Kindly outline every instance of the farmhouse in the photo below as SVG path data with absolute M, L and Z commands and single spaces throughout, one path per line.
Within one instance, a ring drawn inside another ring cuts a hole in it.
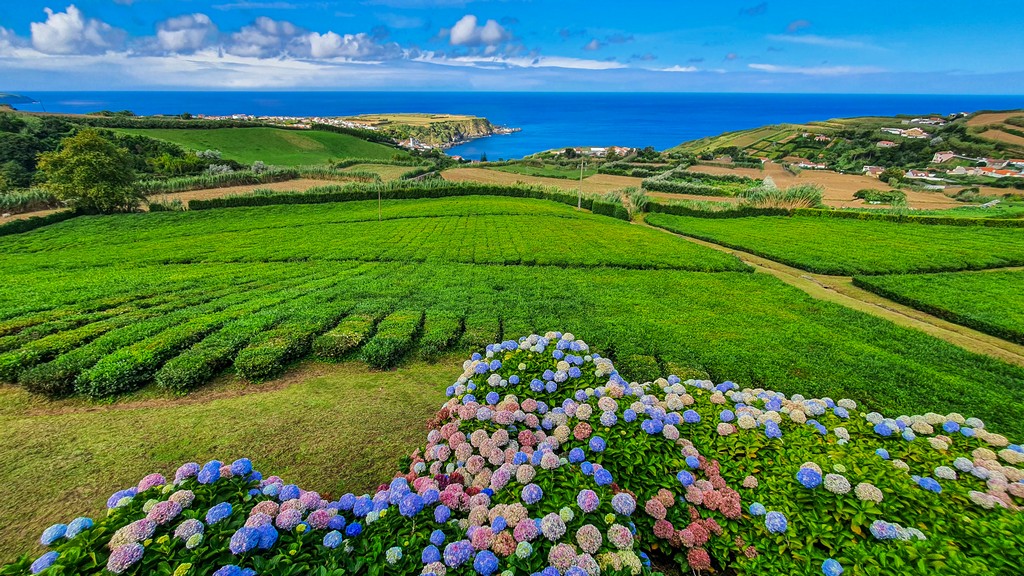
M 898 128 L 880 128 L 883 132 L 900 136 L 905 138 L 916 139 L 930 138 L 930 134 L 919 128 L 916 127 L 905 130 Z
M 823 135 L 819 135 L 815 137 L 815 141 L 818 142 L 831 142 L 832 139 L 830 137 Z
M 989 167 L 997 169 L 1001 169 L 1005 168 L 1009 164 L 1008 160 L 989 158 L 985 158 L 981 160 Z
M 864 166 L 863 171 L 864 174 L 871 177 L 877 178 L 884 172 L 885 168 L 880 166 Z
M 910 169 L 905 173 L 905 177 L 909 179 L 925 179 L 934 178 L 936 174 L 923 171 Z
M 827 165 L 822 163 L 817 163 L 807 160 L 802 160 L 795 164 L 796 167 L 803 169 L 823 170 L 827 169 Z
M 882 148 L 892 148 L 898 146 L 896 142 L 885 140 L 877 142 L 877 147 Z
M 943 163 L 953 159 L 958 155 L 952 151 L 942 151 L 934 154 L 932 161 L 934 163 Z

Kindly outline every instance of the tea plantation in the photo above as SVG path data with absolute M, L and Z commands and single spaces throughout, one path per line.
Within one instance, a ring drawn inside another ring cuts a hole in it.
M 706 218 L 653 214 L 646 218 L 650 224 L 675 232 L 749 252 L 815 273 L 839 275 L 959 271 L 1024 265 L 1024 234 L 1020 227 L 1006 228 L 905 223 L 834 218 L 786 217 Z

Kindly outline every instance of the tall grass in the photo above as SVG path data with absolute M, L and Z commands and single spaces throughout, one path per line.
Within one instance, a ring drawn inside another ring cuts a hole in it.
M 824 188 L 816 184 L 803 184 L 784 189 L 764 185 L 744 191 L 740 195 L 742 199 L 740 203 L 740 207 L 765 208 L 784 208 L 788 209 L 805 208 L 813 208 L 821 206 Z
M 271 168 L 263 172 L 241 171 L 222 173 L 207 173 L 199 175 L 157 180 L 141 181 L 139 186 L 144 195 L 174 193 L 224 187 L 266 184 L 304 178 L 312 178 L 328 180 L 332 179 L 371 183 L 380 181 L 379 175 L 366 171 L 352 171 L 346 172 L 330 166 L 300 166 L 292 168 Z
M 48 191 L 40 189 L 29 189 L 0 193 L 0 212 L 14 214 L 60 207 L 62 203 Z

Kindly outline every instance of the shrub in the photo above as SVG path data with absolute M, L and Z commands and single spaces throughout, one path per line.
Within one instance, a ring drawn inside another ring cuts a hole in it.
M 445 390 L 449 399 L 430 422 L 426 440 L 372 496 L 347 493 L 334 500 L 255 471 L 250 460 L 183 464 L 172 476 L 148 474 L 137 485 L 114 492 L 97 521 L 82 518 L 46 529 L 41 539 L 52 550 L 37 558 L 26 554 L 0 571 L 3 575 L 39 572 L 93 576 L 109 573 L 242 573 L 405 574 L 445 569 L 448 574 L 600 573 L 604 576 L 650 576 L 654 569 L 646 551 L 657 550 L 660 567 L 677 566 L 679 573 L 778 574 L 884 574 L 896 565 L 900 575 L 967 574 L 1016 575 L 1024 558 L 1023 449 L 971 417 L 931 413 L 888 418 L 847 399 L 810 399 L 757 388 L 670 376 L 642 384 L 624 381 L 611 363 L 570 334 L 550 333 L 492 345 L 463 364 L 461 376 Z
M 372 314 L 354 314 L 343 319 L 335 328 L 316 338 L 313 345 L 313 351 L 318 357 L 335 360 L 340 359 L 364 343 L 371 335 L 377 320 Z
M 462 319 L 458 315 L 444 312 L 428 311 L 425 318 L 423 333 L 419 343 L 421 352 L 424 357 L 430 360 L 436 359 L 458 339 L 463 327 Z
M 256 382 L 262 381 L 278 375 L 293 361 L 307 354 L 315 337 L 335 325 L 352 307 L 349 302 L 327 301 L 322 303 L 312 302 L 302 302 L 302 309 L 275 328 L 262 334 L 239 353 L 234 360 L 235 371 L 244 379 Z
M 897 204 L 905 204 L 906 200 L 906 195 L 904 192 L 897 190 L 883 191 L 871 189 L 863 189 L 858 191 L 854 195 L 855 198 L 862 199 L 870 203 Z
M 423 312 L 411 311 L 396 311 L 382 320 L 378 326 L 375 334 L 364 347 L 362 353 L 364 359 L 370 366 L 381 369 L 389 368 L 395 365 L 412 346 L 423 325 L 424 316 Z

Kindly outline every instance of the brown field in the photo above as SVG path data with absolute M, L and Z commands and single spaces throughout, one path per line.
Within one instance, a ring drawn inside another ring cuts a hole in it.
M 579 181 L 566 179 L 530 176 L 480 168 L 456 168 L 442 172 L 442 178 L 451 181 L 468 181 L 492 184 L 506 184 L 510 185 L 518 183 L 555 187 L 567 190 L 576 190 L 579 186 Z M 630 177 L 600 174 L 583 179 L 583 192 L 591 194 L 601 194 L 630 187 L 639 187 L 643 179 Z
M 1020 116 L 1024 116 L 1024 111 L 1017 111 L 980 114 L 966 121 L 968 126 L 984 126 L 1003 123 L 1010 118 Z
M 770 162 L 765 165 L 764 170 L 749 168 L 731 168 L 703 165 L 691 167 L 690 170 L 712 174 L 727 174 L 740 175 L 758 179 L 770 176 L 779 187 L 788 187 L 800 184 L 818 184 L 824 187 L 823 201 L 826 205 L 839 208 L 860 207 L 883 208 L 887 206 L 866 204 L 852 196 L 855 192 L 862 189 L 888 190 L 887 186 L 875 179 L 866 176 L 845 174 L 828 171 L 816 171 L 806 170 L 795 176 L 785 170 L 781 165 Z M 938 192 L 922 192 L 906 190 L 908 207 L 922 209 L 938 209 L 964 206 Z
M 991 140 L 994 140 L 1005 143 L 1018 146 L 1024 146 L 1024 138 L 995 129 L 990 129 L 981 133 L 980 137 Z

